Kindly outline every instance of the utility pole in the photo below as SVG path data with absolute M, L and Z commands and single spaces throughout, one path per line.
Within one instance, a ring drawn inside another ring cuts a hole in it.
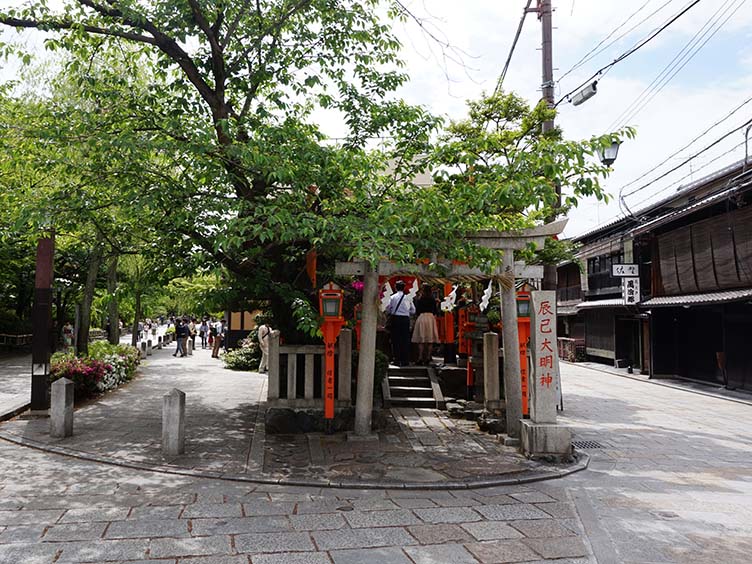
M 538 0 L 537 6 L 531 10 L 537 13 L 542 25 L 542 97 L 551 109 L 555 106 L 554 93 L 552 34 L 552 11 L 551 0 Z M 557 290 L 557 274 L 556 265 L 545 265 L 542 286 L 542 290 Z M 542 129 L 544 133 L 555 128 L 553 119 L 544 122 Z M 561 186 L 557 183 L 556 187 L 557 197 L 556 208 L 561 207 Z M 551 220 L 556 219 L 552 216 Z

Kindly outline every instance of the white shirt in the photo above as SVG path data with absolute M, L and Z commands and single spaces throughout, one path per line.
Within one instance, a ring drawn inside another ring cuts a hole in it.
M 412 300 L 410 300 L 401 290 L 391 296 L 390 301 L 386 309 L 386 313 L 406 317 L 415 314 L 415 307 Z

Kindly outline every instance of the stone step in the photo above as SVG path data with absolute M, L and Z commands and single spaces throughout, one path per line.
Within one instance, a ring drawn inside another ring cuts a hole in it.
M 436 402 L 433 397 L 393 397 L 390 404 L 394 407 L 409 407 L 432 408 L 436 408 Z
M 428 397 L 433 398 L 433 390 L 429 387 L 420 387 L 398 386 L 390 386 L 390 391 L 392 398 L 399 397 Z
M 428 369 L 423 367 L 403 367 L 399 368 L 388 368 L 388 375 L 393 376 L 401 376 L 424 377 L 428 377 Z
M 430 378 L 423 376 L 391 376 L 391 374 L 388 378 L 390 385 L 398 385 L 396 386 L 405 385 L 410 385 L 422 387 L 431 387 Z

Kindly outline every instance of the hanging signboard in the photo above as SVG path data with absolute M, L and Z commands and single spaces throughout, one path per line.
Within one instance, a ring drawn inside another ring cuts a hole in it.
M 612 264 L 611 273 L 612 277 L 619 277 L 623 278 L 628 277 L 639 277 L 639 264 Z
M 640 278 L 623 278 L 622 285 L 624 305 L 637 305 L 640 300 Z

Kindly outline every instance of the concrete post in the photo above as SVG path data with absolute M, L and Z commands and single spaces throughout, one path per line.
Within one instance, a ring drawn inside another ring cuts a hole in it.
M 530 418 L 535 423 L 557 423 L 556 407 L 558 402 L 559 369 L 557 339 L 556 295 L 555 291 L 533 291 L 530 298 L 532 347 L 531 354 Z
M 54 438 L 65 438 L 73 435 L 73 416 L 74 394 L 74 383 L 70 380 L 66 378 L 62 378 L 55 381 L 51 386 L 50 434 Z
M 161 336 L 158 336 L 157 345 L 157 349 L 161 350 L 163 346 L 163 336 L 159 335 Z
M 499 335 L 494 332 L 486 332 L 484 335 L 484 386 L 485 408 L 492 413 L 501 409 L 501 405 L 499 379 Z
M 556 411 L 559 395 L 559 372 L 556 325 L 556 291 L 535 291 L 530 294 L 531 318 L 531 356 L 532 362 L 530 405 L 530 419 L 522 421 L 521 440 L 523 454 L 533 457 L 542 457 L 568 460 L 572 454 L 571 429 L 557 423 Z
M 502 286 L 502 313 L 504 364 L 504 381 L 506 408 L 507 434 L 511 437 L 516 439 L 520 438 L 520 421 L 522 416 L 521 376 L 520 369 L 519 342 L 518 334 L 516 294 L 514 283 L 510 288 Z M 502 266 L 503 273 L 508 276 L 514 277 L 514 264 L 513 251 L 509 249 L 504 251 Z
M 139 347 L 141 359 L 145 359 L 147 356 L 147 345 L 146 341 L 141 341 Z
M 167 456 L 171 456 L 183 454 L 185 450 L 185 401 L 186 397 L 185 393 L 177 389 L 173 388 L 169 393 L 163 396 L 162 431 L 162 446 L 163 454 Z
M 150 338 L 146 343 L 146 352 L 147 356 L 151 356 L 153 352 L 153 348 L 152 341 Z
M 357 381 L 357 390 L 354 435 L 362 437 L 371 435 L 371 429 L 373 402 L 373 386 L 375 359 L 377 324 L 379 290 L 378 273 L 368 266 L 364 276 L 363 301 L 361 328 L 361 348 L 359 358 Z
M 191 338 L 187 336 L 186 341 L 186 354 L 190 356 L 193 354 L 193 343 Z
M 280 368 L 279 359 L 280 333 L 277 329 L 271 332 L 269 339 L 268 377 L 267 396 L 267 400 L 275 400 L 279 399 L 279 390 Z
M 341 401 L 351 401 L 351 395 L 352 354 L 352 330 L 348 329 L 342 329 L 338 341 L 338 371 L 339 375 L 337 399 Z

